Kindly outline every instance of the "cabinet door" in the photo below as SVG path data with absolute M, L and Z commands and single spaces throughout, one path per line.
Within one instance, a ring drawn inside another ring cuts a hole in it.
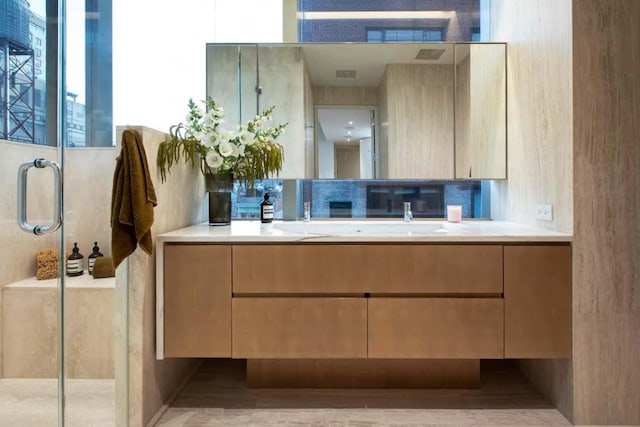
M 571 246 L 539 246 L 504 246 L 505 266 L 505 358 L 571 358 Z
M 366 303 L 365 298 L 233 298 L 233 358 L 361 358 L 366 357 L 367 346 Z
M 164 303 L 165 353 L 166 357 L 231 357 L 231 247 L 222 245 L 176 245 L 166 244 L 164 251 Z
M 368 298 L 368 358 L 420 358 L 453 359 L 503 358 L 503 302 L 501 298 Z
M 429 293 L 450 294 L 473 293 L 496 294 L 503 292 L 502 277 L 502 245 L 377 245 L 373 244 L 363 245 L 290 245 L 235 245 L 233 261 L 234 293 L 398 293 Z

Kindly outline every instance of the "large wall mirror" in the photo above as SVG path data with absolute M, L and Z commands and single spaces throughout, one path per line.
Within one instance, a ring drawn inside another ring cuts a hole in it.
M 274 122 L 289 121 L 289 126 L 279 140 L 285 148 L 285 163 L 280 178 L 363 179 L 424 179 L 483 178 L 502 179 L 506 177 L 506 115 L 505 44 L 403 43 L 374 44 L 370 43 L 305 44 L 208 44 L 207 49 L 207 94 L 225 108 L 227 123 L 245 122 L 259 111 L 275 104 Z

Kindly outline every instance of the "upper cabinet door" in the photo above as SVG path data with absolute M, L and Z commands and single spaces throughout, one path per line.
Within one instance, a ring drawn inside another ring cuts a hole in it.
M 456 91 L 455 96 L 455 177 L 459 179 L 506 179 L 506 44 L 455 44 Z

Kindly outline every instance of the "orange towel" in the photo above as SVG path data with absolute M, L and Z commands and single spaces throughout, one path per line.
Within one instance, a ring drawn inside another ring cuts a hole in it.
M 111 213 L 111 225 L 112 229 L 111 246 L 114 269 L 128 256 L 135 251 L 138 244 L 147 254 L 151 255 L 152 249 L 151 227 L 154 220 L 154 213 L 153 209 L 157 204 L 155 190 L 150 175 L 145 152 L 140 134 L 136 130 L 128 129 L 123 132 L 121 153 L 116 160 L 116 166 L 113 181 Z

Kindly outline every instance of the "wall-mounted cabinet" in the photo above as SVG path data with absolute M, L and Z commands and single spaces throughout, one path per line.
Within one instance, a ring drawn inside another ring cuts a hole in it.
M 373 44 L 338 43 L 334 44 L 299 44 L 227 45 L 211 44 L 207 46 L 207 94 L 226 109 L 228 124 L 233 125 L 254 116 L 260 110 L 275 104 L 274 122 L 289 121 L 289 126 L 279 140 L 285 147 L 285 162 L 280 178 L 450 179 L 506 179 L 506 47 L 505 43 L 401 43 Z M 341 163 L 337 161 L 345 147 L 359 151 Z
M 164 354 L 168 357 L 226 357 L 256 359 L 288 358 L 299 359 L 470 359 L 493 358 L 569 358 L 571 354 L 571 247 L 563 244 L 335 244 L 164 244 Z
M 506 179 L 506 48 L 504 44 L 455 44 L 455 51 L 455 163 L 455 177 L 459 179 L 469 178 L 474 179 Z

